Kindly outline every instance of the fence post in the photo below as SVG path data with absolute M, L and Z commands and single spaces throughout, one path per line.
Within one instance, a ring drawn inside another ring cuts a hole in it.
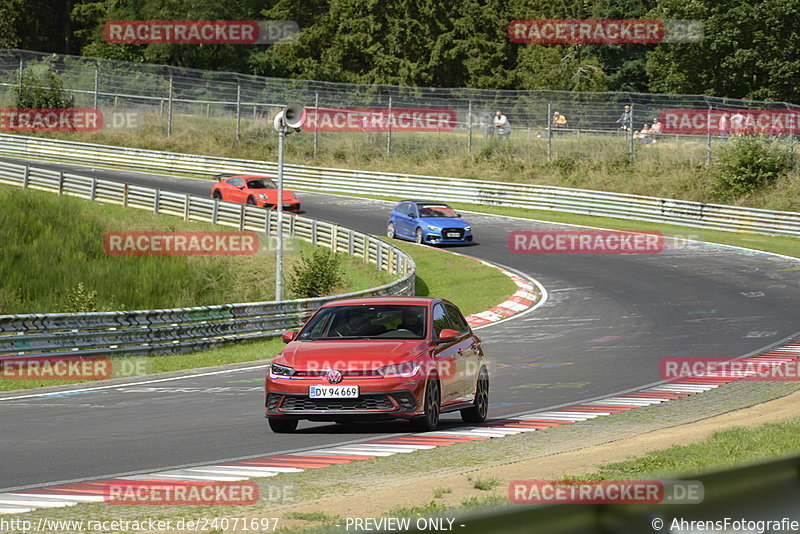
M 94 93 L 93 106 L 94 109 L 97 109 L 99 96 L 99 65 L 96 60 L 95 65 Z
M 237 89 L 236 112 L 236 136 L 237 142 L 240 138 L 240 134 L 241 112 L 241 82 L 237 80 Z
M 795 167 L 794 164 L 794 155 L 795 149 L 794 151 L 795 141 L 795 133 L 794 131 L 790 131 L 790 162 L 791 168 L 793 171 Z
M 62 171 L 60 172 L 59 173 L 58 194 L 60 197 L 63 193 L 64 181 L 64 172 Z
M 129 184 L 125 183 L 124 185 L 123 183 L 123 207 L 127 207 L 128 203 L 129 188 Z
M 173 77 L 174 76 L 170 75 L 169 82 L 168 108 L 168 118 L 167 133 L 167 137 L 170 137 L 172 132 L 172 123 L 173 101 Z
M 217 224 L 219 205 L 220 202 L 219 199 L 214 199 L 214 202 L 212 210 L 212 224 L 215 225 Z
M 551 160 L 552 144 L 552 121 L 550 120 L 551 114 L 551 109 L 552 105 L 550 101 L 548 101 L 547 106 L 547 114 L 546 118 L 547 124 L 548 142 L 547 149 L 547 160 L 549 161 Z
M 92 177 L 91 187 L 90 194 L 90 201 L 94 201 L 96 197 L 97 179 L 96 177 Z
M 316 161 L 318 150 L 318 132 L 319 110 L 319 96 L 318 92 L 315 92 L 315 116 L 314 127 L 313 150 L 313 156 Z
M 392 107 L 392 97 L 393 96 L 389 95 L 388 107 L 388 111 L 389 117 L 387 117 L 388 122 L 387 135 L 387 155 L 391 155 L 391 146 L 392 140 L 391 125 L 392 119 L 391 121 Z
M 20 55 L 19 60 L 19 82 L 20 92 L 24 86 L 23 81 L 24 66 L 23 62 L 24 62 L 22 55 Z
M 159 211 L 160 197 L 160 189 L 157 189 L 155 193 L 154 202 L 154 206 L 153 210 L 154 215 L 158 215 Z
M 709 105 L 707 112 L 707 154 L 706 163 L 710 166 L 712 157 L 711 150 L 711 117 L 710 117 L 712 109 Z
M 634 160 L 634 140 L 633 136 L 634 120 L 634 108 L 635 104 L 632 103 L 630 106 L 630 110 L 629 129 L 628 133 L 629 139 L 629 157 L 631 162 L 635 161 Z
M 185 194 L 184 211 L 184 221 L 188 221 L 189 219 L 191 201 L 191 197 L 189 194 Z
M 239 232 L 244 230 L 245 220 L 245 215 L 246 205 L 241 203 L 240 208 L 239 228 Z
M 30 167 L 29 166 L 25 166 L 23 176 L 23 186 L 22 184 L 23 189 L 24 189 L 28 188 L 29 180 Z
M 468 101 L 468 113 L 467 117 L 468 123 L 468 152 L 472 153 L 472 140 L 473 142 L 472 133 L 472 102 L 470 98 Z

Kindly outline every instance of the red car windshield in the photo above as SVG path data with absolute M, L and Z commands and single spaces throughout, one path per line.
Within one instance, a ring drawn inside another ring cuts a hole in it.
M 446 205 L 419 205 L 419 209 L 420 217 L 447 217 L 454 218 L 458 216 L 453 209 Z
M 369 305 L 337 306 L 321 309 L 303 329 L 296 339 L 302 341 L 325 340 L 382 339 L 424 339 L 426 335 L 427 309 L 424 305 Z
M 247 180 L 247 187 L 251 189 L 273 189 L 277 188 L 276 184 L 272 180 L 266 179 L 258 179 L 254 180 Z

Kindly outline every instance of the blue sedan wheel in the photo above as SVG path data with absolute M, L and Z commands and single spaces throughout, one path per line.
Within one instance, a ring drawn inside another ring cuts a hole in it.
M 415 242 L 418 244 L 423 244 L 423 233 L 421 228 L 417 228 L 415 234 Z
M 395 238 L 396 233 L 394 224 L 390 222 L 387 226 L 387 230 L 386 234 L 388 238 L 392 239 Z

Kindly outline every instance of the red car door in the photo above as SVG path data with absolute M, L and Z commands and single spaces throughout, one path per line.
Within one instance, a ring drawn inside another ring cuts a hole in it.
M 441 382 L 441 397 L 443 405 L 457 402 L 463 395 L 463 363 L 460 359 L 461 342 L 460 338 L 453 341 L 437 344 L 432 352 Z M 435 341 L 438 337 L 438 333 L 445 329 L 451 328 L 451 321 L 443 304 L 438 302 L 433 309 L 432 316 L 433 330 L 432 334 Z
M 480 343 L 477 337 L 473 334 L 466 320 L 458 309 L 453 304 L 445 303 L 444 305 L 450 318 L 450 328 L 460 333 L 457 344 L 457 367 L 461 381 L 461 390 L 460 399 L 466 401 L 473 401 L 480 360 Z
M 225 182 L 226 184 L 225 198 L 234 202 L 245 203 L 248 194 L 244 188 L 245 184 L 242 178 L 235 177 L 229 179 Z

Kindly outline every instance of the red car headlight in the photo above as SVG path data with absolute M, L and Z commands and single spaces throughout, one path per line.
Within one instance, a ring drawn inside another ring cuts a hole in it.
M 295 370 L 290 367 L 278 364 L 272 363 L 270 366 L 270 378 L 287 378 L 292 376 L 295 374 Z
M 421 367 L 421 364 L 417 362 L 405 362 L 405 363 L 390 365 L 378 368 L 377 371 L 383 378 L 409 378 L 415 376 L 419 371 Z

